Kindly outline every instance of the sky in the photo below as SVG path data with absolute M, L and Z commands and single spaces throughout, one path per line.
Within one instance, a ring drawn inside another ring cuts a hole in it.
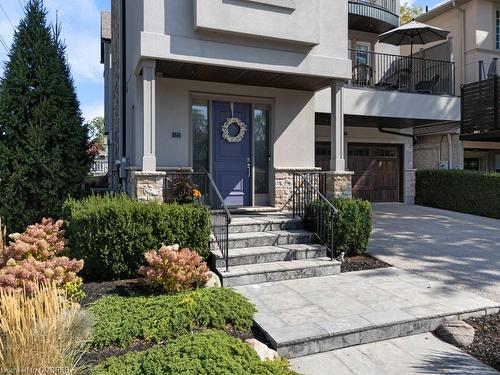
M 103 88 L 103 67 L 100 63 L 100 11 L 110 9 L 110 0 L 45 0 L 49 21 L 54 22 L 57 14 L 59 20 L 62 25 L 62 37 L 67 45 L 68 59 L 74 79 L 84 118 L 88 121 L 97 116 L 102 116 L 104 111 Z M 0 0 L 0 35 L 10 49 L 14 30 L 23 14 L 22 4 L 27 0 Z M 443 0 L 407 0 L 412 4 L 431 8 L 443 2 Z M 4 64 L 7 58 L 7 52 L 0 43 L 0 76 L 3 76 Z

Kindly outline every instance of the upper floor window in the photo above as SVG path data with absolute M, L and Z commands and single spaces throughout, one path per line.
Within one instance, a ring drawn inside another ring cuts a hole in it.
M 496 37 L 496 49 L 499 50 L 500 50 L 500 9 L 497 9 L 496 12 L 496 23 L 495 21 L 496 31 L 495 33 Z

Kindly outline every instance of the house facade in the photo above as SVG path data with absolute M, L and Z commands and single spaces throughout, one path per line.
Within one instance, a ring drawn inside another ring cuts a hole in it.
M 423 49 L 419 54 L 436 56 L 453 61 L 455 66 L 456 84 L 456 92 L 460 95 L 462 85 L 484 80 L 494 71 L 493 65 L 497 65 L 497 72 L 500 71 L 500 13 L 500 0 L 459 0 L 448 1 L 418 17 L 417 21 L 440 27 L 450 31 L 450 37 L 447 43 L 431 46 L 416 46 Z M 461 136 L 460 123 L 453 126 L 447 124 L 442 126 L 419 129 L 420 135 L 414 149 L 414 162 L 416 168 L 462 168 L 476 170 L 493 170 L 500 171 L 500 146 L 499 137 L 473 137 Z M 404 53 L 410 53 L 407 49 Z
M 414 128 L 425 125 L 432 126 L 455 123 L 460 120 L 460 99 L 456 97 L 452 63 L 444 61 L 409 60 L 401 56 L 398 47 L 376 44 L 377 35 L 399 25 L 399 0 L 352 1 L 342 0 L 113 0 L 110 14 L 111 38 L 103 38 L 103 57 L 106 93 L 105 117 L 108 131 L 111 187 L 143 200 L 162 200 L 167 174 L 181 171 L 210 174 L 228 206 L 286 206 L 291 196 L 293 174 L 299 172 L 317 173 L 322 170 L 326 176 L 327 193 L 331 196 L 355 196 L 377 201 L 403 201 L 412 204 L 414 197 Z M 431 91 L 418 89 L 439 71 L 441 79 Z

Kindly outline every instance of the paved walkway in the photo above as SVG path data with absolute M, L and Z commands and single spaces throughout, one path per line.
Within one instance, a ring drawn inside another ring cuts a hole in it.
M 431 333 L 406 337 L 332 351 L 294 359 L 291 362 L 294 369 L 298 372 L 305 375 L 404 375 L 425 374 L 448 375 L 499 375 L 497 371 L 487 366 L 453 346 L 447 344 L 436 338 Z
M 332 276 L 319 277 L 242 286 L 234 288 L 255 303 L 258 312 L 255 317 L 256 324 L 262 328 L 278 352 L 286 357 L 291 358 L 354 345 L 432 331 L 445 319 L 456 319 L 496 312 L 500 304 L 437 282 L 429 281 L 411 273 L 392 267 L 381 269 L 348 273 Z
M 369 253 L 397 267 L 414 272 L 430 280 L 438 280 L 478 294 L 487 298 L 500 302 L 500 220 L 492 219 L 420 206 L 419 205 L 385 204 L 374 204 L 374 228 L 369 246 Z

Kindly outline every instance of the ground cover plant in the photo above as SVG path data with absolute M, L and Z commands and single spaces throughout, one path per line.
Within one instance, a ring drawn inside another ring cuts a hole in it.
M 339 254 L 344 252 L 346 256 L 354 256 L 362 254 L 367 250 L 368 243 L 372 227 L 372 208 L 370 202 L 356 199 L 351 199 L 337 198 L 330 201 L 337 210 L 337 214 L 333 222 L 333 236 L 335 251 Z M 306 214 L 305 223 L 307 228 L 314 231 L 317 225 L 321 225 L 324 228 L 331 228 L 332 224 L 332 219 L 330 215 L 322 215 L 323 220 L 322 224 L 318 222 L 320 215 L 316 214 L 321 210 L 326 213 L 328 203 L 319 200 L 309 204 L 306 208 Z M 331 230 L 327 230 L 328 235 L 327 242 L 330 244 Z
M 78 362 L 83 352 L 89 335 L 92 322 L 91 317 L 76 304 L 69 303 L 65 295 L 54 284 L 37 284 L 29 295 L 27 292 L 13 293 L 0 289 L 0 354 L 0 373 L 12 374 L 33 373 L 47 373 L 48 369 L 57 369 L 60 374 L 79 374 Z
M 242 296 L 232 290 L 220 288 L 211 288 L 170 295 L 135 297 L 121 297 L 113 296 L 105 297 L 95 302 L 90 308 L 96 319 L 96 323 L 92 333 L 93 345 L 98 348 L 114 345 L 124 347 L 130 345 L 135 339 L 157 342 L 175 337 L 199 329 L 209 328 L 226 329 L 230 327 L 235 330 L 243 332 L 248 332 L 252 326 L 255 307 Z
M 261 361 L 253 349 L 249 345 L 238 339 L 219 331 L 210 330 L 205 332 L 180 337 L 174 342 L 152 348 L 142 352 L 130 353 L 122 356 L 111 358 L 98 366 L 92 371 L 91 375 L 153 375 L 157 374 L 208 375 L 291 375 L 296 374 L 288 369 L 288 364 L 286 360 L 268 361 Z
M 500 218 L 500 196 L 497 191 L 500 191 L 500 173 L 491 172 L 460 170 L 418 170 L 416 176 L 416 204 L 449 210 L 494 218 Z
M 173 246 L 162 246 L 158 251 L 154 250 L 146 253 L 145 255 L 147 266 L 142 266 L 139 270 L 139 274 L 144 276 L 145 284 L 155 289 L 167 292 L 179 292 L 187 290 L 191 290 L 204 285 L 208 281 L 210 276 L 208 266 L 197 253 L 188 249 L 180 249 L 178 244 Z
M 71 244 L 70 250 L 72 257 L 84 259 L 86 266 L 82 273 L 86 281 L 105 281 L 137 277 L 137 271 L 144 263 L 144 254 L 153 249 L 158 249 L 165 244 L 177 244 L 195 251 L 204 258 L 209 256 L 210 214 L 205 206 L 198 204 L 159 204 L 155 202 L 146 203 L 131 199 L 123 194 L 118 196 L 94 196 L 79 200 L 69 200 L 64 204 L 63 213 L 66 223 L 67 236 Z

